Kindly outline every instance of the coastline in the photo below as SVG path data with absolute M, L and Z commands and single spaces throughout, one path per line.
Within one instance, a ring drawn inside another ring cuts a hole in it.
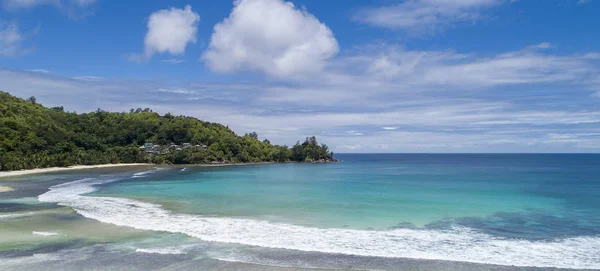
M 253 162 L 249 163 L 216 163 L 194 164 L 164 164 L 142 163 L 133 163 L 111 164 L 87 165 L 80 165 L 65 167 L 60 167 L 40 168 L 23 170 L 9 171 L 0 171 L 0 178 L 7 177 L 12 177 L 26 175 L 47 173 L 65 171 L 105 168 L 117 167 L 140 166 L 155 166 L 178 167 L 214 167 L 237 166 L 272 164 L 299 163 L 306 163 L 304 162 Z M 327 163 L 318 161 L 312 163 Z M 340 162 L 336 160 L 330 162 Z M 0 191 L 1 192 L 8 192 L 6 191 Z
M 67 171 L 88 169 L 107 168 L 116 167 L 139 166 L 152 166 L 155 164 L 143 163 L 126 163 L 122 164 L 110 164 L 88 165 L 81 165 L 65 167 L 60 167 L 42 168 L 22 170 L 12 171 L 0 171 L 0 178 L 7 177 L 12 177 L 25 175 L 46 173 L 63 171 Z
M 217 163 L 195 164 L 163 164 L 141 163 L 115 164 L 86 165 L 63 167 L 38 168 L 8 171 L 0 171 L 0 178 L 21 176 L 24 175 L 38 174 L 62 171 L 64 171 L 104 168 L 119 167 L 149 166 L 183 167 L 215 167 L 238 166 L 264 165 L 271 164 L 303 163 L 306 162 L 257 162 L 253 163 Z M 332 163 L 339 162 L 339 159 L 334 161 L 329 161 L 325 162 L 319 161 L 311 163 Z M 1 191 L 0 192 L 7 192 L 11 190 Z

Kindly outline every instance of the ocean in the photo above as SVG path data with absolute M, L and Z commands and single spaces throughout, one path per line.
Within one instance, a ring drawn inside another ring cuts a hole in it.
M 600 155 L 592 154 L 337 154 L 342 163 L 270 164 L 219 167 L 176 166 L 78 171 L 0 179 L 0 185 L 12 186 L 16 191 L 0 193 L 0 269 L 33 269 L 69 260 L 73 270 L 92 266 L 182 269 L 224 269 L 259 270 L 267 268 L 298 269 L 461 270 L 508 270 L 560 268 L 571 269 L 600 269 Z M 149 254 L 163 260 L 149 267 Z

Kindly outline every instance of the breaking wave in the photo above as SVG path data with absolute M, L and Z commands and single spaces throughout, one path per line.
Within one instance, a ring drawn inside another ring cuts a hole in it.
M 559 239 L 548 241 L 536 241 L 502 238 L 478 232 L 467 227 L 456 227 L 449 230 L 407 229 L 397 229 L 385 231 L 317 228 L 275 223 L 260 220 L 206 217 L 197 215 L 174 213 L 164 209 L 159 205 L 122 198 L 112 197 L 95 197 L 82 195 L 95 191 L 94 186 L 114 181 L 114 179 L 84 179 L 51 187 L 48 192 L 39 196 L 39 200 L 45 202 L 55 202 L 60 205 L 73 207 L 80 215 L 102 222 L 139 229 L 184 234 L 207 241 L 234 243 L 271 248 L 365 256 L 456 261 L 500 265 L 592 269 L 600 269 L 600 237 L 594 236 Z

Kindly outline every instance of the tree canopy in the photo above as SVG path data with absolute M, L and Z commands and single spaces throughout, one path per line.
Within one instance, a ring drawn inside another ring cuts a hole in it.
M 100 109 L 93 112 L 80 114 L 65 111 L 62 106 L 47 108 L 37 103 L 35 97 L 31 97 L 27 100 L 15 97 L 5 92 L 0 92 L 0 170 L 14 170 L 60 166 L 144 162 L 172 164 L 274 162 L 334 161 L 333 155 L 325 144 L 319 145 L 315 137 L 306 138 L 303 144 L 299 142 L 291 148 L 285 146 L 273 145 L 266 139 L 261 142 L 255 132 L 240 137 L 227 127 L 217 123 L 204 122 L 195 118 L 183 116 L 174 116 L 169 113 L 162 116 L 148 108 L 144 109 L 132 109 L 128 112 L 107 112 Z M 189 143 L 193 145 L 205 145 L 206 148 L 192 148 L 158 154 L 149 154 L 139 147 L 146 143 L 164 145 Z

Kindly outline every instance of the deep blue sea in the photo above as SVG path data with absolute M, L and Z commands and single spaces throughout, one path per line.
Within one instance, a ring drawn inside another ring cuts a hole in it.
M 203 253 L 218 259 L 296 267 L 348 268 L 341 260 L 321 266 L 292 253 L 313 253 L 311 257 L 318 258 L 324 255 L 342 255 L 364 259 L 358 266 L 368 268 L 370 259 L 411 259 L 474 263 L 490 265 L 600 269 L 600 155 L 590 154 L 337 154 L 342 163 L 304 164 L 268 164 L 220 167 L 174 166 L 152 168 L 143 170 L 52 176 L 71 180 L 65 184 L 55 185 L 39 197 L 39 201 L 59 204 L 75 210 L 83 217 L 108 224 L 160 234 L 169 233 L 177 236 L 155 237 L 149 241 L 131 243 L 130 239 L 113 241 L 125 247 L 137 247 L 137 252 Z M 193 249 L 197 243 L 212 247 L 209 254 Z

